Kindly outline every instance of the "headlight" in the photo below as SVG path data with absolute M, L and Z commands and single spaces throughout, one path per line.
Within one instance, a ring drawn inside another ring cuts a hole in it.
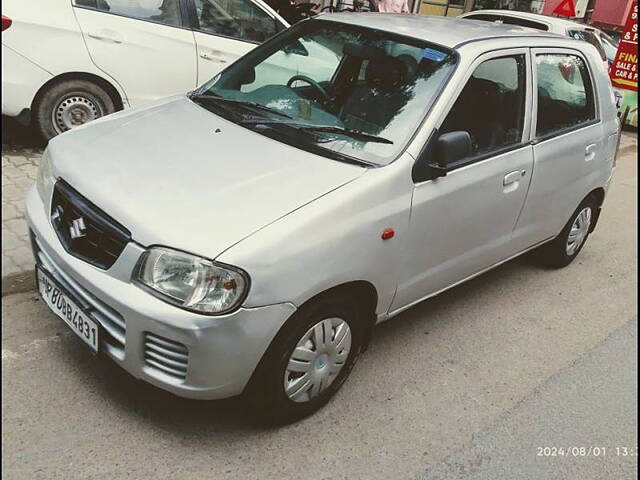
M 47 194 L 50 190 L 50 187 L 54 180 L 52 167 L 49 155 L 47 150 L 45 150 L 41 158 L 37 175 L 36 186 L 39 196 L 45 203 L 47 199 Z
M 218 264 L 197 256 L 163 247 L 153 247 L 143 254 L 134 273 L 134 280 L 149 289 L 163 300 L 185 309 L 206 314 L 220 314 L 228 312 L 237 307 L 247 294 L 248 278 L 244 272 L 233 267 Z

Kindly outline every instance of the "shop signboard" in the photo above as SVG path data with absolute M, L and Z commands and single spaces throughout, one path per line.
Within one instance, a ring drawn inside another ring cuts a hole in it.
M 621 38 L 613 64 L 610 69 L 610 75 L 616 96 L 616 102 L 620 113 L 624 118 L 627 124 L 637 127 L 637 94 L 638 72 L 637 62 L 638 58 L 638 26 L 637 22 L 638 8 L 638 1 L 634 0 L 628 14 L 625 24 L 624 32 Z

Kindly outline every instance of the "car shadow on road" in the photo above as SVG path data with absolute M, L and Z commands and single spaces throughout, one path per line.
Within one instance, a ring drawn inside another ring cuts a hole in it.
M 25 127 L 12 118 L 3 115 L 1 118 L 1 126 L 2 148 L 3 152 L 14 150 L 25 150 L 23 149 L 43 150 L 47 142 L 38 135 L 32 127 Z
M 78 359 L 78 364 L 84 364 L 91 369 L 92 389 L 121 414 L 132 417 L 134 421 L 152 422 L 156 426 L 183 439 L 212 439 L 224 433 L 232 433 L 231 438 L 245 438 L 278 428 L 258 422 L 244 403 L 238 398 L 210 401 L 191 400 L 178 397 L 144 382 L 137 380 L 106 357 L 97 357 L 95 363 L 86 361 L 86 350 L 78 344 L 72 356 Z M 354 374 L 375 375 L 366 368 L 367 358 L 376 354 L 376 350 L 393 349 L 416 341 L 414 334 L 416 330 L 427 332 L 436 326 L 451 308 L 455 308 L 462 302 L 483 298 L 487 289 L 511 282 L 525 274 L 527 270 L 536 270 L 526 256 L 511 261 L 487 273 L 421 303 L 401 314 L 392 321 L 378 325 L 375 330 L 371 347 L 363 356 Z M 72 343 L 75 338 L 69 337 L 65 340 Z M 335 401 L 341 401 L 340 393 Z

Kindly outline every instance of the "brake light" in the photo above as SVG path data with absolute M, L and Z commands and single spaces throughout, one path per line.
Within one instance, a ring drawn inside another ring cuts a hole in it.
M 12 24 L 12 20 L 4 15 L 2 15 L 2 31 L 4 31 L 8 29 L 11 25 Z

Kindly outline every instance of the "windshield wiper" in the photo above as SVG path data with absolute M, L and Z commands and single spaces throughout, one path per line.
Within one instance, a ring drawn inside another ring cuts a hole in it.
M 234 105 L 235 104 L 250 108 L 251 109 L 262 111 L 280 116 L 288 119 L 292 119 L 292 117 L 282 112 L 275 110 L 256 102 L 227 98 L 212 94 L 192 94 L 188 97 L 195 101 L 202 101 L 216 103 L 230 104 Z
M 394 142 L 385 138 L 365 133 L 360 131 L 348 129 L 342 127 L 314 125 L 307 125 L 299 127 L 300 130 L 312 132 L 315 131 L 319 132 L 334 133 L 369 142 L 388 144 L 392 144 Z
M 298 123 L 299 122 L 288 122 L 276 120 L 254 119 L 246 119 L 241 122 L 244 124 L 268 124 L 268 123 L 289 125 L 298 130 L 306 132 L 334 133 L 369 142 L 389 144 L 393 144 L 392 140 L 358 131 L 336 126 L 319 125 Z

